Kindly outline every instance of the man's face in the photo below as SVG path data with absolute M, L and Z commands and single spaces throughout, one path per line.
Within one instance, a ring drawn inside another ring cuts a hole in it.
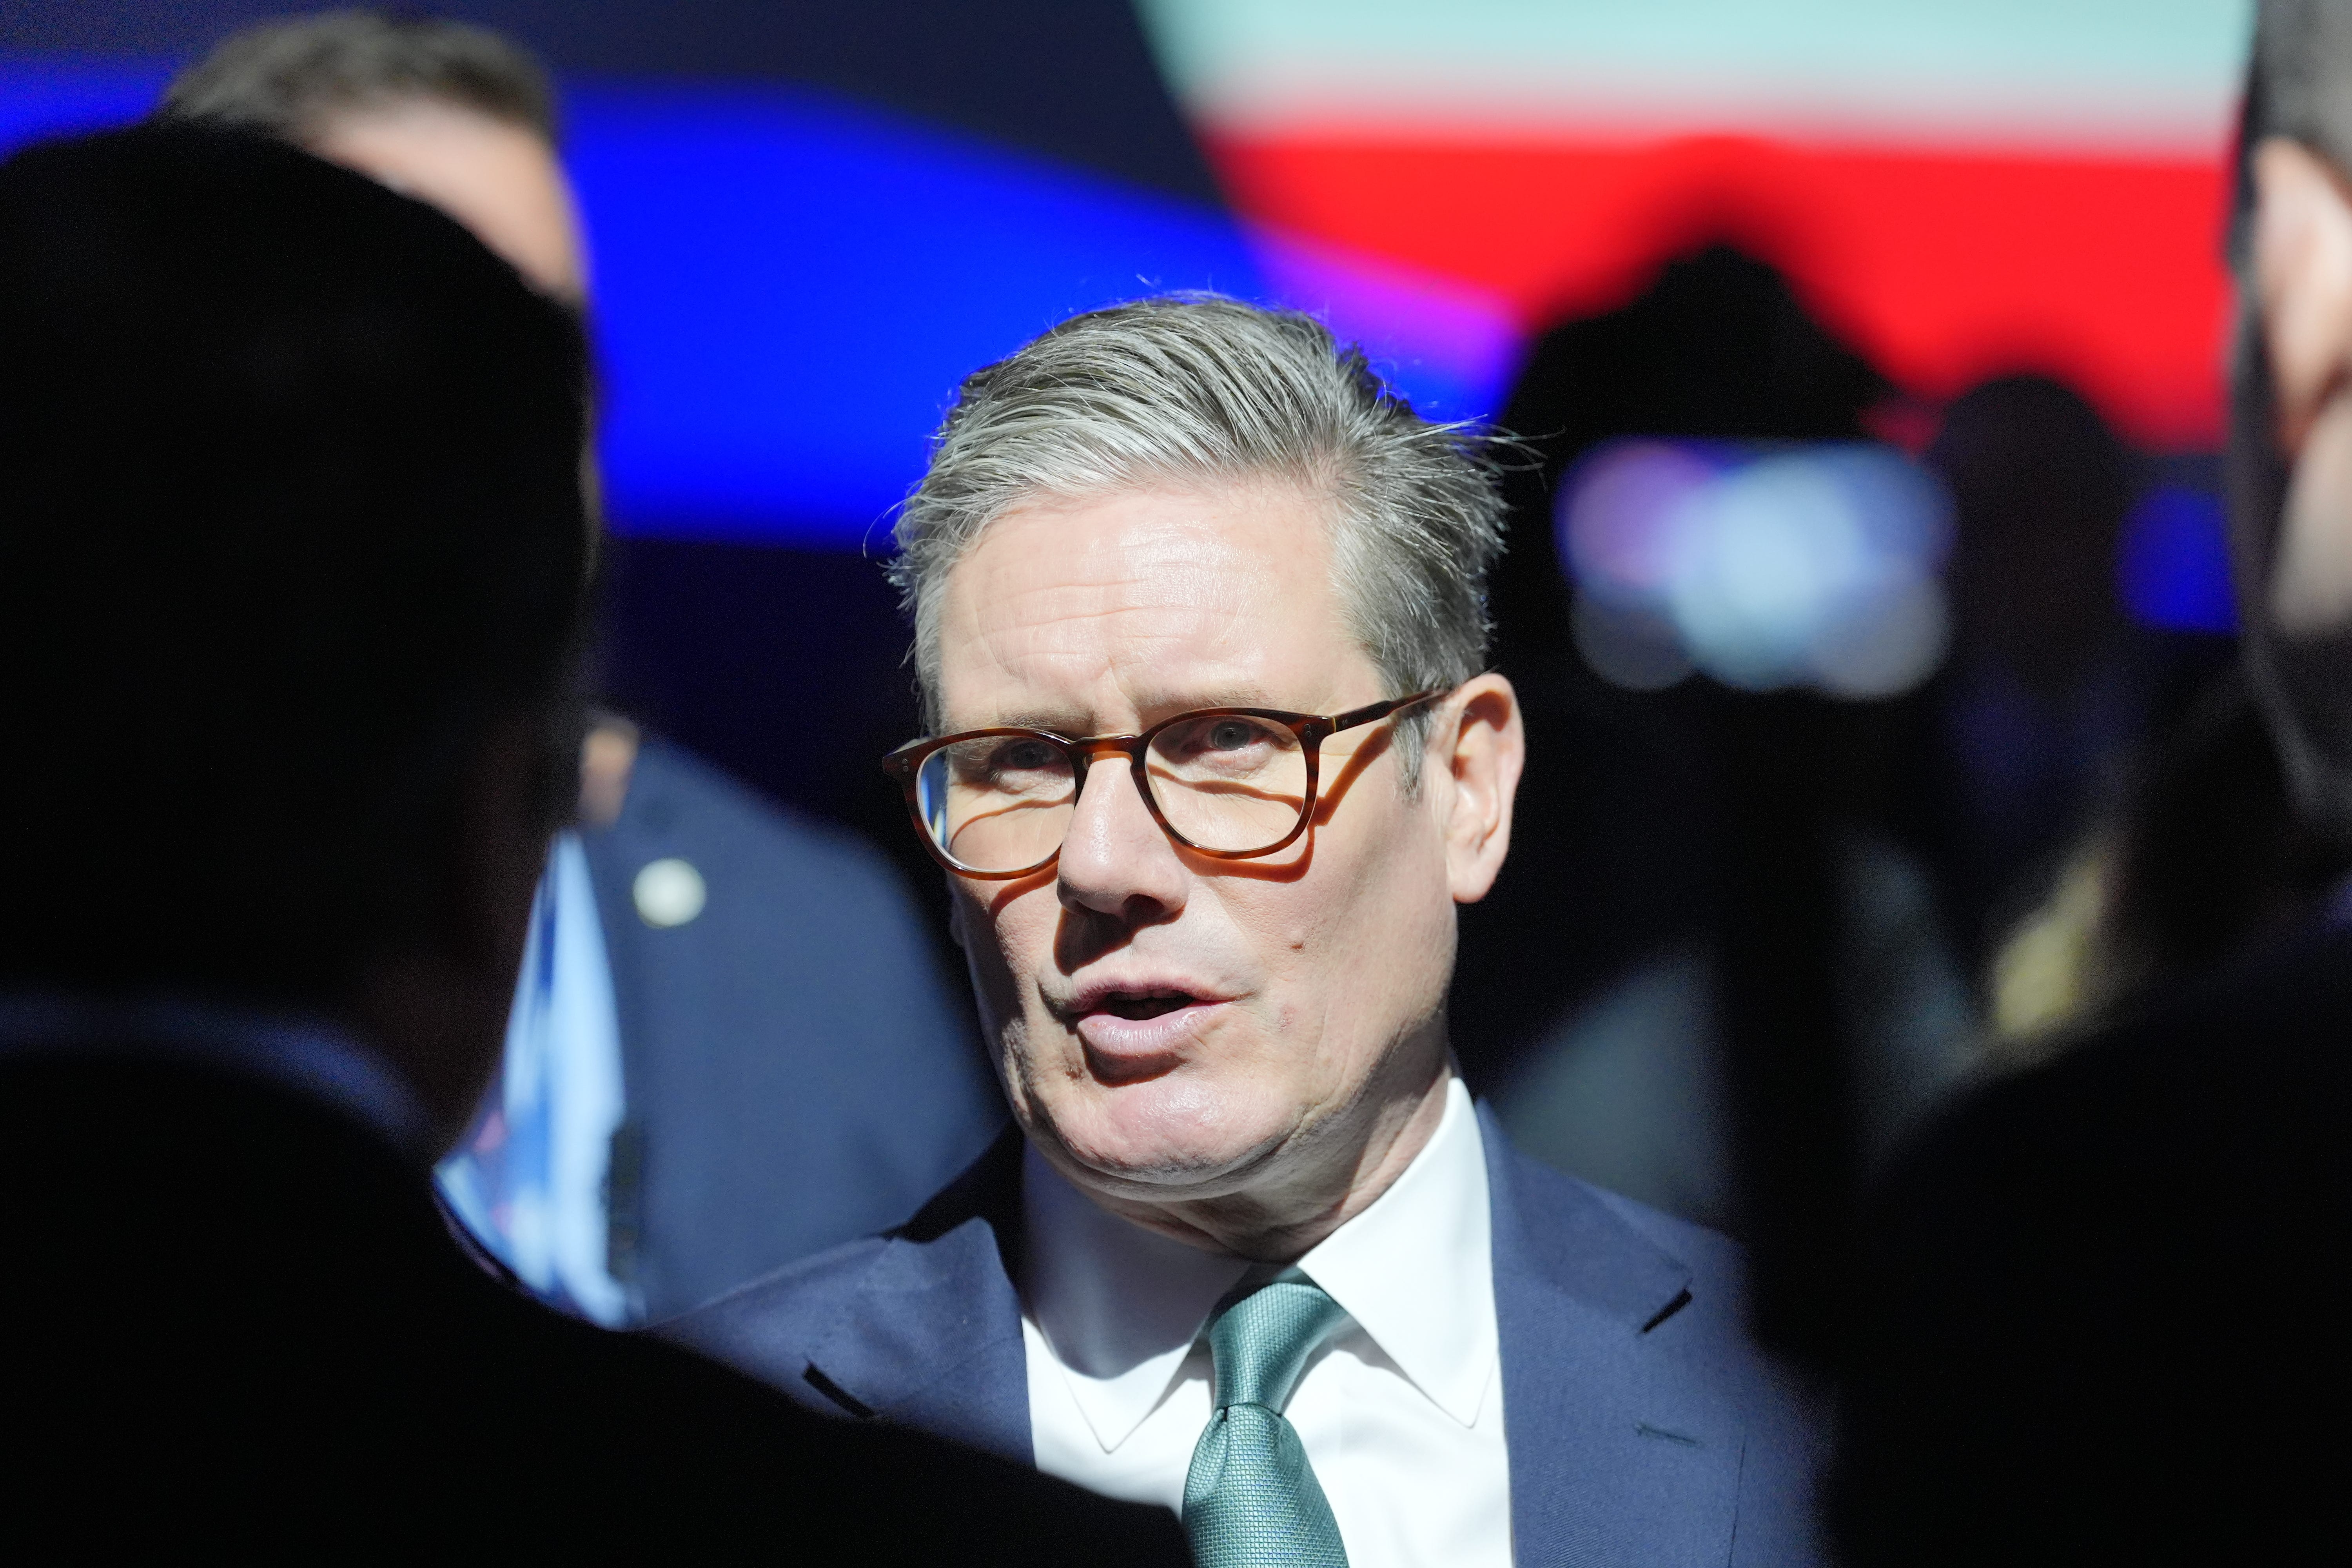
M 1444 821 L 1453 792 L 1440 756 L 1425 770 L 1440 785 L 1405 799 L 1390 724 L 1345 731 L 1323 744 L 1322 791 L 1310 831 L 1285 851 L 1258 860 L 1213 860 L 1177 847 L 1154 824 L 1123 761 L 1099 760 L 1087 774 L 1056 868 L 1017 882 L 957 879 L 957 923 L 1015 1116 L 1043 1152 L 1082 1185 L 1115 1197 L 1157 1203 L 1254 1193 L 1361 1156 L 1366 1127 L 1394 1103 L 1423 1095 L 1444 1069 L 1441 1005 L 1454 951 L 1454 900 L 1465 892 Z M 1392 697 L 1342 620 L 1321 506 L 1285 487 L 1194 492 L 1158 489 L 1017 507 L 992 522 L 947 579 L 941 611 L 940 693 L 948 731 L 1010 723 L 1079 736 L 1134 732 L 1191 708 L 1241 705 L 1329 714 Z M 1433 732 L 1442 734 L 1458 710 L 1442 705 Z
M 2272 137 L 2253 148 L 2252 285 L 2243 299 L 2233 399 L 2231 448 L 2233 555 L 2249 668 L 2264 693 L 2297 804 L 2310 820 L 2338 833 L 2352 833 L 2352 193 L 2341 174 L 2314 150 L 2290 139 Z
M 336 115 L 309 140 L 310 150 L 448 214 L 544 292 L 576 304 L 584 298 L 586 280 L 575 203 L 551 147 L 535 132 L 512 122 L 438 100 L 422 99 Z

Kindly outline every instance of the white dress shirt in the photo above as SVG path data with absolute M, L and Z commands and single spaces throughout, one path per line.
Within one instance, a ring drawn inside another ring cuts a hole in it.
M 569 830 L 556 837 L 535 900 L 499 1071 L 474 1130 L 436 1173 L 446 1200 L 475 1238 L 544 1300 L 608 1327 L 629 1326 L 642 1315 L 633 1292 L 610 1271 L 608 1190 L 614 1138 L 626 1110 L 618 1010 L 590 867 L 580 835 Z
M 1297 1262 L 1353 1319 L 1310 1363 L 1286 1409 L 1335 1516 L 1352 1568 L 1439 1564 L 1504 1568 L 1511 1563 L 1508 1476 L 1490 1246 L 1489 1195 L 1481 1133 L 1465 1088 L 1454 1079 L 1433 1139 L 1384 1194 Z M 1107 1214 L 1030 1151 L 1024 1162 L 1026 1257 L 1024 1320 L 1033 1441 L 1038 1468 L 1108 1495 L 1179 1509 L 1192 1451 L 1211 1415 L 1212 1366 L 1203 1331 L 1209 1311 L 1246 1270 L 1243 1260 L 1201 1251 Z

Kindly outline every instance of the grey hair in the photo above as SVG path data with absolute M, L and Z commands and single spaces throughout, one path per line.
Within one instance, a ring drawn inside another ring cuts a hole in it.
M 927 727 L 940 724 L 940 617 L 947 575 L 992 520 L 1031 497 L 1075 498 L 1164 485 L 1199 489 L 1274 480 L 1328 501 L 1334 576 L 1349 627 L 1389 687 L 1389 697 L 1457 685 L 1481 671 L 1488 642 L 1486 575 L 1502 548 L 1504 512 L 1488 438 L 1475 425 L 1425 421 L 1371 370 L 1360 347 L 1342 344 L 1315 318 L 1202 292 L 1148 298 L 1073 317 L 966 380 L 933 441 L 928 473 L 901 509 L 890 575 L 915 626 L 913 656 Z M 1407 790 L 1417 786 L 1426 709 L 1397 728 Z
M 522 47 L 488 29 L 436 17 L 347 10 L 259 21 L 233 34 L 170 82 L 155 116 L 162 121 L 236 124 L 290 142 L 303 142 L 340 115 L 420 100 L 446 102 L 519 125 L 552 144 L 559 135 L 554 93 L 544 69 Z

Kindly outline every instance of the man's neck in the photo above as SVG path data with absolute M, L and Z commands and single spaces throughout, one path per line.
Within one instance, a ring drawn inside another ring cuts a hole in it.
M 1376 1202 L 1407 1170 L 1428 1144 L 1443 1119 L 1453 1075 L 1448 1056 L 1441 1049 L 1433 1075 L 1427 1076 L 1417 1092 L 1381 1096 L 1369 1117 L 1348 1127 L 1337 1128 L 1303 1148 L 1286 1149 L 1286 1169 L 1279 1178 L 1215 1197 L 1152 1203 L 1106 1194 L 1082 1184 L 1080 1189 L 1105 1209 L 1132 1223 L 1204 1250 L 1265 1263 L 1286 1264 L 1296 1260 Z

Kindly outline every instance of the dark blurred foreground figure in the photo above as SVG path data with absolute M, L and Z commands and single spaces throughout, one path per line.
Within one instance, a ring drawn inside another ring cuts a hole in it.
M 581 820 L 556 837 L 509 1025 L 503 1069 L 476 1129 L 440 1169 L 444 1194 L 481 1244 L 542 1298 L 612 1327 L 668 1318 L 774 1267 L 903 1219 L 984 1147 L 1003 1118 L 992 1081 L 898 876 L 874 849 L 761 799 L 677 746 L 610 716 L 593 725 L 583 753 Z M 172 83 L 159 117 L 248 128 L 299 145 L 443 208 L 552 297 L 580 306 L 591 293 L 571 188 L 559 162 L 553 88 L 530 56 L 495 33 L 445 20 L 347 11 L 262 23 L 235 35 Z
M 704 1554 L 721 1542 L 882 1562 L 1181 1562 L 1172 1519 L 1096 1500 L 1013 1467 L 908 1435 L 820 1424 L 735 1376 L 661 1344 L 605 1335 L 502 1289 L 460 1254 L 431 1199 L 429 1163 L 461 1130 L 495 1061 L 548 835 L 572 796 L 578 727 L 569 692 L 592 531 L 581 497 L 584 361 L 572 322 L 443 216 L 278 144 L 211 132 L 144 131 L 34 149 L 0 168 L 0 673 L 15 740 L 0 789 L 13 872 L 43 896 L 12 901 L 0 933 L 0 1177 L 15 1217 L 0 1340 L 15 1457 L 0 1487 L 7 1537 L 95 1557 L 131 1545 L 337 1554 L 483 1542 Z
M 1969 1100 L 1923 1140 L 1886 1187 L 1874 1221 L 1866 1320 L 1851 1380 L 1837 1490 L 1838 1527 L 1853 1563 L 2301 1560 L 2341 1552 L 2341 1413 L 2352 1397 L 2352 1359 L 2344 1342 L 2352 1198 L 2352 938 L 2339 915 L 2196 990 Z M 2352 827 L 2352 2 L 2271 0 L 2262 5 L 2242 135 L 2232 251 L 2242 298 L 2231 442 L 2233 548 L 2249 672 L 2279 744 L 2290 793 L 2305 822 L 2337 838 Z

